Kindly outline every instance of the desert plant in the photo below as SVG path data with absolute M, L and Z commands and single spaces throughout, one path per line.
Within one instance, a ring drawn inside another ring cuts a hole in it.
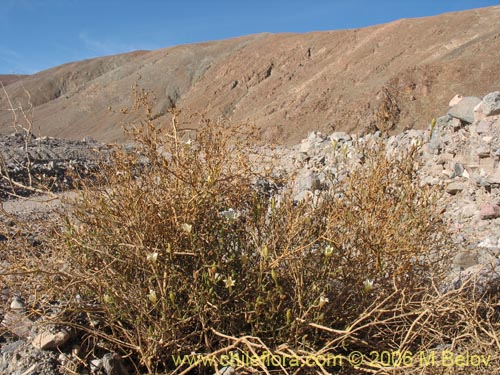
M 202 352 L 209 359 L 235 350 L 259 354 L 268 350 L 296 359 L 303 365 L 305 356 L 332 352 L 347 358 L 349 351 L 430 348 L 453 337 L 451 327 L 463 314 L 465 303 L 450 312 L 449 297 L 443 297 L 435 286 L 441 282 L 451 244 L 438 212 L 435 191 L 420 186 L 415 161 L 419 149 L 416 145 L 394 157 L 387 154 L 382 142 L 364 149 L 362 161 L 340 182 L 336 182 L 315 201 L 294 202 L 290 189 L 285 188 L 278 196 L 259 188 L 259 181 L 272 179 L 272 165 L 267 169 L 258 164 L 259 158 L 249 153 L 253 132 L 249 128 L 203 120 L 197 131 L 183 132 L 176 108 L 170 108 L 171 123 L 166 127 L 155 114 L 149 93 L 137 90 L 134 110 L 142 115 L 142 120 L 125 127 L 135 142 L 134 148 L 116 147 L 113 165 L 104 165 L 97 179 L 82 183 L 82 189 L 61 218 L 62 228 L 54 231 L 49 254 L 57 253 L 56 268 L 52 257 L 42 258 L 43 267 L 61 271 L 42 274 L 44 294 L 61 303 L 59 321 L 79 329 L 91 344 L 126 355 L 139 372 L 203 370 L 204 362 L 175 363 L 171 356 Z M 374 372 L 372 364 L 362 362 L 355 368 Z M 267 372 L 266 364 L 261 362 L 250 368 Z M 273 366 L 283 372 L 299 370 L 282 365 Z M 491 319 L 479 313 L 477 319 Z M 353 370 L 346 365 L 341 371 Z M 435 302 L 436 310 L 428 309 Z

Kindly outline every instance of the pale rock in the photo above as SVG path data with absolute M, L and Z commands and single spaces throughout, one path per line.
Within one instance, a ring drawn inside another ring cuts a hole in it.
M 489 236 L 479 243 L 478 244 L 477 246 L 481 248 L 487 248 L 491 249 L 493 248 L 497 248 L 498 242 L 497 238 L 494 236 Z
M 460 269 L 466 269 L 477 264 L 478 264 L 477 257 L 478 256 L 474 254 L 469 251 L 463 251 L 459 253 L 458 253 L 453 260 L 453 266 Z
M 487 264 L 494 265 L 495 267 L 499 265 L 500 264 L 500 260 L 498 257 L 499 253 L 499 249 L 495 247 L 486 248 L 484 247 L 478 250 L 478 260 L 479 264 Z
M 33 327 L 33 323 L 23 312 L 19 311 L 13 312 L 7 311 L 4 316 L 1 325 L 5 327 L 9 332 L 20 338 L 26 339 L 30 336 Z
M 481 146 L 480 146 L 476 149 L 476 153 L 479 158 L 481 158 L 481 159 L 490 157 L 491 151 L 490 152 L 490 147 L 483 145 Z
M 94 359 L 90 361 L 90 367 L 91 371 L 95 373 L 103 368 L 103 363 L 102 359 Z
M 122 358 L 118 354 L 114 353 L 108 353 L 103 356 L 102 361 L 102 365 L 107 375 L 128 375 L 128 372 L 123 363 Z
M 500 114 L 500 91 L 496 91 L 488 94 L 483 99 L 474 109 L 474 115 L 475 121 L 480 121 L 484 119 L 489 116 L 492 116 Z
M 471 125 L 474 121 L 474 109 L 477 104 L 481 102 L 481 98 L 469 96 L 471 97 L 465 97 L 456 104 L 450 108 L 447 114 L 452 117 L 459 119 Z
M 303 153 L 307 153 L 311 150 L 312 146 L 311 142 L 307 139 L 306 139 L 302 141 L 299 148 L 299 152 Z
M 478 134 L 486 134 L 491 132 L 492 126 L 492 121 L 488 119 L 483 119 L 485 120 L 481 120 L 477 125 L 475 129 Z
M 458 104 L 463 98 L 463 96 L 459 94 L 457 94 L 451 99 L 449 103 L 449 107 L 452 107 Z
M 463 218 L 468 219 L 474 217 L 478 211 L 475 204 L 471 203 L 466 205 L 461 209 L 461 214 Z
M 348 134 L 344 132 L 335 132 L 330 135 L 330 139 L 331 141 L 344 142 L 351 141 L 352 139 L 352 137 Z
M 499 217 L 500 217 L 500 208 L 498 205 L 494 204 L 487 203 L 482 206 L 479 213 L 481 220 L 488 220 L 495 219 Z
M 451 195 L 455 195 L 464 190 L 464 184 L 461 182 L 453 182 L 449 184 L 448 183 L 446 190 L 447 193 Z
M 10 306 L 10 309 L 15 310 L 24 310 L 25 306 L 24 302 L 20 297 L 16 296 L 15 295 L 12 299 Z
M 451 177 L 462 177 L 465 171 L 463 164 L 459 163 L 455 163 L 453 169 L 453 176 Z
M 32 344 L 35 348 L 43 350 L 55 349 L 62 346 L 69 340 L 71 336 L 70 331 L 62 330 L 55 333 L 50 332 L 46 331 L 40 333 L 32 340 Z

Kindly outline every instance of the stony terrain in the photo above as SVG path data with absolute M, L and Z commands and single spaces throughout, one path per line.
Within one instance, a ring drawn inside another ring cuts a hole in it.
M 465 279 L 474 275 L 479 275 L 478 292 L 487 288 L 498 288 L 500 277 L 500 91 L 495 91 L 482 98 L 455 96 L 450 103 L 448 112 L 425 130 L 407 130 L 389 137 L 385 142 L 387 153 L 391 154 L 402 148 L 420 145 L 419 163 L 422 183 L 443 188 L 443 196 L 441 203 L 444 217 L 459 249 L 453 260 L 448 282 L 443 289 L 457 288 Z M 3 305 L 0 309 L 3 327 L 9 332 L 0 340 L 0 374 L 56 374 L 63 364 L 68 365 L 78 352 L 78 340 L 71 336 L 70 331 L 35 325 L 31 319 L 24 314 L 24 301 L 10 295 L 8 290 L 4 290 L 2 297 Z M 334 132 L 328 136 L 316 130 L 296 145 L 277 148 L 281 168 L 298 173 L 298 182 L 294 187 L 296 200 L 317 199 L 324 188 L 344 175 L 355 164 L 360 162 L 360 151 L 363 147 L 380 139 L 380 132 L 363 135 Z M 87 373 L 98 374 L 124 374 L 128 371 L 122 365 L 119 357 L 112 353 L 106 353 L 100 358 L 86 358 Z M 53 139 L 43 139 L 45 147 L 52 144 L 54 153 L 69 152 L 69 156 L 59 156 L 60 159 L 84 158 L 89 142 L 65 142 Z M 43 205 L 10 201 L 5 203 L 4 208 L 7 212 L 25 215 L 32 211 L 43 212 Z M 345 156 L 339 165 L 338 152 Z M 93 148 L 104 147 L 92 141 Z M 64 145 L 63 149 L 57 149 L 56 145 Z M 3 142 L 14 139 L 6 137 Z
M 34 192 L 10 184 L 8 177 L 29 187 L 31 178 L 31 186 L 37 188 L 37 181 L 43 181 L 44 187 L 52 191 L 61 191 L 73 187 L 71 172 L 84 177 L 96 169 L 98 161 L 106 156 L 109 150 L 107 146 L 97 142 L 88 136 L 81 141 L 64 140 L 47 137 L 36 138 L 32 136 L 26 137 L 24 133 L 19 132 L 5 136 L 0 136 L 0 199 L 8 198 L 10 193 L 21 195 L 28 195 Z
M 188 117 L 194 113 L 207 113 L 210 118 L 225 117 L 233 121 L 248 121 L 261 127 L 264 140 L 290 145 L 298 142 L 314 129 L 330 135 L 333 131 L 361 132 L 383 126 L 395 126 L 395 133 L 408 128 L 423 129 L 434 115 L 445 111 L 450 97 L 459 92 L 482 96 L 497 89 L 500 66 L 499 40 L 500 36 L 500 6 L 415 19 L 408 19 L 361 29 L 301 34 L 261 34 L 226 40 L 111 56 L 66 64 L 24 78 L 6 87 L 14 105 L 27 104 L 27 89 L 35 109 L 36 134 L 76 139 L 89 135 L 103 142 L 123 141 L 121 109 L 132 105 L 131 88 L 135 82 L 145 89 L 154 90 L 162 101 L 156 109 L 161 118 L 168 104 L 165 97 L 170 96 Z M 12 116 L 5 95 L 0 92 L 0 133 L 12 134 Z

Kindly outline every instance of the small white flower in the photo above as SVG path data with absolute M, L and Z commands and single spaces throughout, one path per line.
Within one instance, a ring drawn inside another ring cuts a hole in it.
M 109 304 L 112 303 L 113 300 L 112 297 L 107 294 L 104 294 L 103 297 L 103 301 L 105 304 Z
M 190 234 L 192 230 L 192 225 L 190 224 L 185 223 L 181 224 L 181 229 L 188 234 Z
M 158 299 L 157 298 L 156 292 L 154 290 L 150 289 L 148 294 L 147 296 L 149 300 L 153 303 L 156 303 Z
M 330 257 L 328 256 L 332 255 L 333 251 L 334 250 L 332 246 L 329 245 L 325 247 L 324 251 L 324 255 L 327 257 Z
M 363 282 L 365 292 L 369 292 L 372 289 L 374 281 L 372 280 L 374 279 L 368 279 L 364 281 L 364 284 Z
M 147 261 L 154 263 L 157 261 L 158 256 L 158 252 L 155 252 L 147 254 L 147 258 L 146 256 Z
M 226 288 L 230 289 L 231 288 L 235 285 L 235 280 L 230 276 L 228 277 L 227 278 L 223 280 Z
M 190 145 L 192 144 L 192 140 L 190 139 L 189 139 L 184 143 L 189 146 Z
M 320 296 L 319 305 L 320 308 L 327 304 L 328 302 L 329 304 L 329 300 L 328 298 L 324 296 Z

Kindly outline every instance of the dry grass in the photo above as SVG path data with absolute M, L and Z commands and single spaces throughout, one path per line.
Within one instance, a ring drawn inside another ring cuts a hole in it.
M 113 350 L 126 357 L 136 372 L 214 373 L 214 366 L 206 363 L 176 364 L 171 356 L 198 353 L 218 361 L 223 353 L 260 355 L 268 351 L 299 362 L 295 365 L 233 363 L 241 372 L 324 373 L 435 374 L 460 373 L 457 367 L 423 366 L 417 361 L 398 363 L 397 358 L 377 358 L 375 352 L 429 353 L 436 349 L 436 363 L 443 348 L 458 353 L 466 351 L 491 356 L 490 365 L 498 367 L 500 354 L 498 308 L 495 295 L 477 297 L 465 283 L 460 290 L 440 292 L 453 246 L 439 215 L 436 191 L 420 186 L 414 161 L 419 150 L 417 146 L 394 157 L 388 157 L 382 144 L 364 150 L 363 163 L 349 172 L 349 177 L 322 194 L 318 202 L 305 201 L 297 205 L 286 189 L 279 198 L 261 190 L 257 182 L 272 178 L 272 164 L 264 174 L 248 151 L 253 141 L 252 129 L 204 121 L 190 143 L 178 127 L 176 110 L 171 108 L 172 122 L 168 128 L 157 123 L 148 92 L 138 92 L 135 108 L 143 120 L 126 128 L 136 141 L 136 153 L 117 148 L 113 166 L 104 166 L 98 179 L 83 184 L 78 197 L 61 217 L 36 267 L 38 275 L 24 278 L 43 295 L 35 303 L 40 312 L 44 301 L 59 300 L 62 307 L 53 321 L 77 328 L 88 353 Z M 344 359 L 342 366 L 307 366 L 307 357 L 334 354 Z M 353 367 L 347 360 L 354 350 L 363 353 L 366 358 Z M 474 368 L 475 373 L 491 373 L 493 367 Z

